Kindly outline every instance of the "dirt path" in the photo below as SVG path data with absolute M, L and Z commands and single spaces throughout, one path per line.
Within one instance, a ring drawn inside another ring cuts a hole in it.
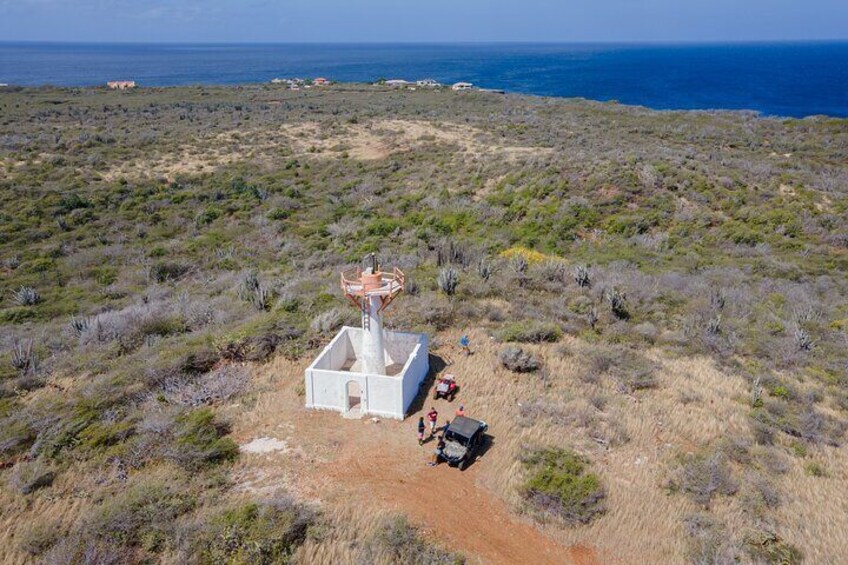
M 325 466 L 321 471 L 344 484 L 359 485 L 358 490 L 367 492 L 384 506 L 399 510 L 434 533 L 437 538 L 468 555 L 476 555 L 482 562 L 497 564 L 534 563 L 568 564 L 585 565 L 600 563 L 591 549 L 580 546 L 563 547 L 530 525 L 514 518 L 502 501 L 474 483 L 480 462 L 463 472 L 443 464 L 435 468 L 426 466 L 423 453 L 414 458 L 421 464 L 417 469 L 410 469 L 408 465 L 393 463 L 393 459 L 379 459 L 368 453 L 360 453 L 360 457 L 339 461 Z M 429 454 L 432 447 L 427 446 L 423 449 Z

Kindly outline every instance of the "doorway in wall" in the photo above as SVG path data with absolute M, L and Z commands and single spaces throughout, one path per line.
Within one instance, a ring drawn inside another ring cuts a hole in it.
M 362 401 L 361 392 L 361 388 L 358 382 L 354 381 L 349 381 L 346 385 L 346 411 L 350 413 L 360 413 L 362 408 L 361 401 Z

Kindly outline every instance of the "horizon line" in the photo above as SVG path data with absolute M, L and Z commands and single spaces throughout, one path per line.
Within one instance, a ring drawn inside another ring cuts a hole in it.
M 296 46 L 305 45 L 368 46 L 427 45 L 572 45 L 576 46 L 597 45 L 722 45 L 745 44 L 848 43 L 848 38 L 802 39 L 793 39 L 742 39 L 664 40 L 579 40 L 575 41 L 561 40 L 542 41 L 526 40 L 434 40 L 412 41 L 318 41 L 309 40 L 301 41 L 127 41 L 91 40 L 0 39 L 0 45 L 17 44 L 89 45 L 257 45 L 255 46 L 286 45 Z

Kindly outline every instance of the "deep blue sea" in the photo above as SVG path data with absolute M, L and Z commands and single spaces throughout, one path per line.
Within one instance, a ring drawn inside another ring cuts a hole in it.
M 801 117 L 815 114 L 848 117 L 848 42 L 639 45 L 507 44 L 433 44 L 311 45 L 278 44 L 264 45 L 4 43 L 0 41 L 0 82 L 16 85 L 97 85 L 113 79 L 135 79 L 141 86 L 258 83 L 277 77 L 326 77 L 338 81 L 372 81 L 381 77 L 413 79 L 429 77 L 447 83 L 463 80 L 485 87 L 530 94 L 609 100 L 661 109 L 728 109 L 751 110 L 770 115 Z

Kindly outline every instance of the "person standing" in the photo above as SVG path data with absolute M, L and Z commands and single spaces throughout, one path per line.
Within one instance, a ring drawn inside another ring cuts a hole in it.
M 427 414 L 427 419 L 429 423 L 430 427 L 430 435 L 431 437 L 435 435 L 437 424 L 438 416 L 438 412 L 435 407 L 431 407 L 431 410 Z
M 436 466 L 441 460 L 444 456 L 444 451 L 446 444 L 444 438 L 441 434 L 438 439 L 437 445 L 431 460 L 428 464 L 430 466 Z
M 464 405 L 460 405 L 458 409 L 457 408 L 456 413 L 455 415 L 458 417 L 463 417 L 465 416 Z
M 463 335 L 460 340 L 461 350 L 466 355 L 471 355 L 470 346 L 470 341 L 467 335 Z
M 424 437 L 426 426 L 425 428 L 424 418 L 420 416 L 417 428 L 418 428 L 418 440 L 419 446 L 423 445 L 424 441 Z

